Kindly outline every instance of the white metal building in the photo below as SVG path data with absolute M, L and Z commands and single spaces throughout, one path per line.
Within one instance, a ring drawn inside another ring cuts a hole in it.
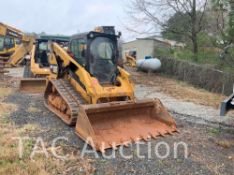
M 185 44 L 176 42 L 177 41 L 168 40 L 158 37 L 149 37 L 147 38 L 137 38 L 136 40 L 129 42 L 123 43 L 122 48 L 122 52 L 123 58 L 125 58 L 125 54 L 127 54 L 131 51 L 132 52 L 136 52 L 136 59 L 144 59 L 146 55 L 147 56 L 154 56 L 155 51 L 157 51 L 157 48 L 169 49 L 173 47 L 182 48 L 186 45 Z

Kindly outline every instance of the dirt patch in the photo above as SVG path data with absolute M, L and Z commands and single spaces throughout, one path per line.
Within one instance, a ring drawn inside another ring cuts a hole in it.
M 30 106 L 28 109 L 29 114 L 30 113 L 33 113 L 40 112 L 40 109 L 36 108 L 37 107 Z
M 13 93 L 14 91 L 12 88 L 0 87 L 0 100 L 9 95 Z
M 149 74 L 143 72 L 139 72 L 134 69 L 130 68 L 128 68 L 129 73 L 130 72 L 132 79 L 135 84 L 138 84 L 150 86 L 154 88 L 156 92 L 162 92 L 171 96 L 179 100 L 181 100 L 187 102 L 193 102 L 193 103 L 202 105 L 215 107 L 217 109 L 219 108 L 220 102 L 224 100 L 227 97 L 219 94 L 209 92 L 203 89 L 196 88 L 184 82 L 172 79 L 160 74 L 155 73 Z
M 3 81 L 0 81 L 0 87 L 3 88 L 10 88 L 13 89 L 11 88 L 15 89 L 13 88 L 18 88 L 20 78 L 8 76 L 4 75 Z
M 17 110 L 17 105 L 5 103 L 0 103 L 0 117 L 5 115 L 9 115 L 12 111 L 13 112 Z
M 216 143 L 217 145 L 222 147 L 225 148 L 230 148 L 234 146 L 234 140 L 230 140 L 220 139 L 222 140 L 218 140 Z

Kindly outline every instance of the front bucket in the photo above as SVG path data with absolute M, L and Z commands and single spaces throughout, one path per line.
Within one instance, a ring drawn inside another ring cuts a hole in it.
M 156 99 L 154 100 L 134 101 L 122 102 L 117 102 L 101 104 L 93 105 L 81 105 L 79 108 L 79 112 L 76 127 L 76 132 L 78 135 L 80 137 L 88 143 L 95 149 L 102 152 L 109 148 L 116 148 L 121 145 L 127 145 L 131 142 L 136 142 L 140 140 L 144 140 L 146 141 L 151 138 L 155 138 L 160 135 L 171 134 L 177 130 L 175 121 L 167 111 L 160 101 L 161 100 Z
M 45 91 L 46 83 L 46 79 L 44 78 L 24 78 L 26 79 L 21 79 L 20 82 L 20 91 L 26 93 L 43 93 Z

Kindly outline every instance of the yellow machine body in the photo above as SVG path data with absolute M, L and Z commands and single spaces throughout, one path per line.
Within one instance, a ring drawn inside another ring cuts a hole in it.
M 54 75 L 50 70 L 50 65 L 56 65 L 57 63 L 53 53 L 52 55 L 49 51 L 49 45 L 50 39 L 55 39 L 60 42 L 66 42 L 66 40 L 59 40 L 57 36 L 43 36 L 47 38 L 45 39 L 38 39 L 33 43 L 31 47 L 30 60 L 28 60 L 28 64 L 25 66 L 24 77 L 20 82 L 20 91 L 22 92 L 35 93 L 40 93 L 44 92 L 46 85 L 46 77 L 50 75 L 52 78 Z M 40 46 L 42 43 L 43 47 L 41 49 Z
M 14 53 L 18 46 L 17 41 L 20 41 L 22 37 L 22 32 L 19 30 L 15 28 L 2 23 L 0 23 L 0 56 L 3 57 L 9 57 L 10 55 Z
M 160 101 L 159 99 L 149 100 L 136 100 L 134 93 L 134 88 L 133 84 L 130 80 L 130 74 L 120 67 L 116 67 L 118 72 L 115 83 L 101 83 L 99 79 L 93 75 L 73 57 L 57 43 L 51 43 L 51 51 L 57 61 L 57 76 L 54 76 L 47 79 L 47 86 L 44 94 L 46 107 L 64 121 L 67 125 L 76 125 L 76 134 L 85 141 L 92 139 L 91 142 L 87 142 L 95 149 L 104 153 L 105 149 L 112 148 L 116 149 L 120 145 L 128 145 L 129 143 L 141 140 L 146 140 L 167 134 L 171 134 L 177 131 L 175 121 Z M 92 53 L 97 47 L 97 50 L 102 50 L 99 48 L 108 48 L 108 37 L 116 41 L 112 33 L 105 35 L 105 30 L 98 30 L 102 33 L 95 31 L 83 36 L 77 36 L 78 39 L 88 36 L 91 42 L 96 43 L 95 39 L 100 37 L 102 41 L 94 47 L 91 45 L 85 45 L 85 55 L 89 54 L 89 49 Z M 102 55 L 108 55 L 107 49 Z M 81 47 L 77 47 L 78 49 L 82 49 Z
M 118 68 L 120 72 L 121 76 L 120 75 L 117 79 L 121 85 L 119 86 L 110 86 L 112 85 L 101 86 L 97 78 L 91 76 L 85 69 L 85 68 L 80 65 L 73 58 L 67 54 L 65 50 L 58 45 L 57 43 L 53 43 L 53 49 L 56 54 L 56 56 L 59 56 L 63 61 L 63 66 L 65 67 L 69 65 L 70 63 L 74 64 L 77 68 L 77 70 L 75 74 L 79 75 L 81 83 L 85 86 L 86 91 L 82 88 L 80 84 L 72 78 L 68 76 L 68 79 L 73 86 L 82 96 L 89 104 L 96 104 L 99 102 L 105 101 L 109 102 L 106 100 L 112 101 L 116 98 L 126 97 L 130 100 L 134 100 L 135 96 L 134 95 L 134 89 L 133 85 L 130 81 L 129 76 L 130 78 L 130 74 L 123 69 L 119 67 Z
M 21 31 L 20 30 L 5 24 L 1 23 L 0 24 L 0 57 L 2 57 L 1 60 L 5 61 L 6 65 L 6 67 L 16 66 L 23 61 L 24 57 L 31 52 L 32 46 L 35 41 L 35 37 L 26 34 Z
M 36 62 L 36 54 L 35 56 L 36 50 L 36 46 L 35 43 L 32 47 L 30 56 L 29 65 L 26 65 L 24 71 L 28 71 L 28 75 L 24 75 L 24 79 L 23 77 L 20 81 L 20 90 L 21 92 L 32 93 L 40 93 L 44 92 L 46 85 L 46 77 L 50 75 L 50 68 L 48 67 L 41 67 L 39 63 Z M 24 74 L 26 74 L 25 72 Z
M 132 67 L 136 67 L 136 58 L 133 57 L 129 55 L 127 55 L 125 56 L 126 60 L 125 65 Z

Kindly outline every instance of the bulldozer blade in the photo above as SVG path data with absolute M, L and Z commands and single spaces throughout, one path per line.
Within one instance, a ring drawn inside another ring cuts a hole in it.
M 24 79 L 21 79 L 20 82 L 20 92 L 29 93 L 43 93 L 45 91 L 46 85 L 46 79 L 44 78 L 28 78 Z
M 102 104 L 80 105 L 79 110 L 76 126 L 76 131 L 77 135 L 87 142 L 91 146 L 95 149 L 102 152 L 106 149 L 111 148 L 116 149 L 117 146 L 124 145 L 128 146 L 128 144 L 132 142 L 136 142 L 142 140 L 147 141 L 148 139 L 155 138 L 158 136 L 165 136 L 165 134 L 171 134 L 177 131 L 175 121 L 162 104 L 160 100 L 156 99 L 154 100 L 132 101 L 106 103 Z

